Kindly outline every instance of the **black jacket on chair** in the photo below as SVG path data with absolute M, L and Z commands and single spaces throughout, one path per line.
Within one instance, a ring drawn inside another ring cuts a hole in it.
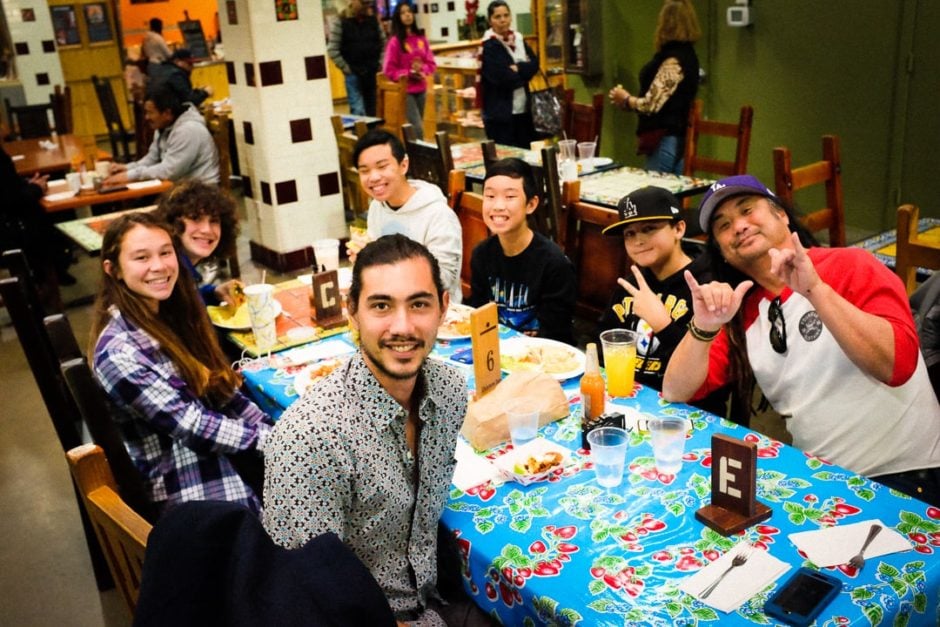
M 274 544 L 255 515 L 246 508 L 229 502 L 195 501 L 181 504 L 167 512 L 158 522 L 149 536 L 134 624 L 138 626 L 224 626 L 396 625 L 393 613 L 379 586 L 368 570 L 334 533 L 319 535 L 299 549 L 289 550 Z

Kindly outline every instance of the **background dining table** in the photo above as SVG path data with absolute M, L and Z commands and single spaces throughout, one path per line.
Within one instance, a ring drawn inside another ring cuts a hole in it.
M 896 254 L 897 228 L 892 228 L 855 243 L 851 246 L 864 248 L 875 255 L 881 262 L 891 268 L 895 268 Z M 921 238 L 929 243 L 940 244 L 940 219 L 934 218 L 919 218 L 917 232 Z M 922 280 L 933 274 L 933 269 L 918 267 L 917 272 L 918 277 Z
M 472 487 L 451 487 L 441 521 L 456 537 L 464 589 L 482 609 L 507 625 L 728 625 L 775 624 L 762 610 L 764 603 L 799 566 L 814 566 L 787 537 L 791 534 L 876 519 L 910 541 L 910 551 L 869 557 L 862 571 L 847 565 L 820 569 L 838 578 L 844 587 L 816 621 L 817 626 L 937 624 L 940 610 L 940 510 L 804 452 L 686 404 L 666 402 L 656 390 L 635 384 L 632 396 L 617 400 L 620 407 L 647 417 L 679 416 L 692 422 L 681 469 L 675 476 L 657 473 L 647 432 L 632 429 L 623 484 L 607 490 L 596 483 L 589 453 L 580 448 L 581 411 L 577 377 L 561 383 L 570 407 L 569 416 L 541 428 L 540 436 L 568 449 L 570 462 L 541 480 L 525 486 L 500 477 Z M 757 449 L 757 498 L 772 509 L 771 518 L 730 537 L 723 537 L 694 518 L 695 510 L 710 502 L 711 437 L 719 433 L 753 443 Z M 680 583 L 719 558 L 742 541 L 790 565 L 790 570 L 730 614 L 717 610 L 679 589 Z M 241 364 L 248 392 L 276 417 L 297 398 L 296 379 L 303 365 L 288 365 L 290 351 Z M 431 358 L 448 361 L 457 349 L 469 347 L 469 340 L 437 342 Z M 513 450 L 505 443 L 478 454 L 492 461 Z M 354 346 L 347 334 L 330 340 Z M 501 328 L 501 340 L 515 336 L 515 332 Z
M 34 173 L 49 174 L 69 171 L 72 167 L 73 160 L 85 161 L 85 146 L 81 137 L 70 134 L 63 134 L 54 139 L 50 137 L 9 141 L 3 143 L 4 150 L 14 162 L 17 173 L 25 177 Z M 95 160 L 112 160 L 112 155 L 95 147 Z M 51 142 L 56 144 L 55 148 L 48 149 L 41 146 L 40 142 Z
M 66 192 L 55 194 L 49 194 L 40 199 L 40 204 L 47 213 L 51 213 L 100 205 L 132 202 L 164 193 L 173 187 L 173 181 L 156 179 L 147 181 L 136 181 L 127 183 L 125 188 L 106 192 L 100 192 L 92 190 L 81 191 L 77 194 L 70 194 Z

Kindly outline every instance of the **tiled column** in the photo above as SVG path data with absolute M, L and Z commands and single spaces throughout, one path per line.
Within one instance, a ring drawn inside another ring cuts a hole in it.
M 338 152 L 330 120 L 334 108 L 326 68 L 326 45 L 320 0 L 293 3 L 273 0 L 219 0 L 219 11 L 232 103 L 234 124 L 248 216 L 247 227 L 250 238 L 252 259 L 283 272 L 307 266 L 312 262 L 312 241 L 324 237 L 344 237 L 346 230 L 340 182 Z
M 41 0 L 2 0 L 0 4 L 4 10 L 15 54 L 18 76 L 23 88 L 25 102 L 13 101 L 13 105 L 26 104 L 48 104 L 54 85 L 64 85 L 63 73 L 57 52 L 49 7 Z

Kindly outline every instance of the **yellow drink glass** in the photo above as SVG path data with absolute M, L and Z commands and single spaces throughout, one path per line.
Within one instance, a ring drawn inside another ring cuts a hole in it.
M 631 396 L 633 394 L 636 356 L 636 350 L 637 334 L 633 331 L 622 329 L 613 329 L 602 332 L 600 336 L 605 365 L 607 384 L 607 391 L 610 396 L 617 397 Z

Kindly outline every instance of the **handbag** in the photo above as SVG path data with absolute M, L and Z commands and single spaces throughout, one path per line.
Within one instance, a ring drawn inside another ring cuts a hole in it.
M 562 130 L 562 106 L 555 89 L 549 86 L 544 72 L 539 72 L 545 85 L 544 89 L 533 90 L 529 92 L 529 99 L 530 111 L 533 122 L 533 126 L 536 133 L 552 136 L 560 134 Z

